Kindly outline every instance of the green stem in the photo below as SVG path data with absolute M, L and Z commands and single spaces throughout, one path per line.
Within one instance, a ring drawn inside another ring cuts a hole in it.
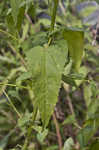
M 54 6 L 52 12 L 51 21 L 51 25 L 50 30 L 53 31 L 54 29 L 55 22 L 57 9 L 58 5 L 58 1 L 60 0 L 54 0 Z M 32 128 L 31 125 L 28 129 L 27 138 L 26 137 L 25 142 L 23 146 L 22 150 L 27 150 L 27 149 L 29 142 L 30 137 L 32 132 Z M 35 118 L 37 114 L 37 110 L 35 110 L 34 113 L 34 115 L 32 119 L 32 126 L 35 120 Z M 49 46 L 51 42 L 51 38 L 50 37 L 48 44 Z
M 31 137 L 33 129 L 32 127 L 34 123 L 37 113 L 37 109 L 36 108 L 32 114 L 33 115 L 32 118 L 32 122 L 30 126 L 27 131 L 27 135 L 23 146 L 22 150 L 27 150 L 28 148 L 29 142 L 31 139 Z
M 5 31 L 1 29 L 0 28 L 0 32 L 8 36 L 9 38 L 10 36 L 13 40 L 18 41 L 18 39 L 14 36 L 6 31 Z
M 50 29 L 51 33 L 54 29 L 56 17 L 57 10 L 58 6 L 59 0 L 53 0 L 54 4 L 52 11 L 51 20 L 51 24 Z M 50 36 L 48 43 L 48 45 L 50 45 L 52 40 L 52 38 Z
M 52 10 L 51 23 L 51 29 L 49 30 L 53 31 L 54 29 L 54 28 L 56 17 L 57 10 L 58 6 L 59 0 L 53 0 L 54 4 L 53 10 Z
M 20 119 L 21 117 L 21 115 L 16 108 L 12 102 L 8 95 L 4 90 L 3 92 L 6 97 L 7 97 L 8 101 L 13 109 L 17 114 Z
M 23 144 L 22 150 L 27 150 L 28 142 L 27 137 L 25 140 L 24 146 Z
M 29 90 L 29 88 L 24 86 L 15 85 L 15 84 L 4 83 L 0 83 L 0 86 L 4 85 L 5 86 L 17 87 Z

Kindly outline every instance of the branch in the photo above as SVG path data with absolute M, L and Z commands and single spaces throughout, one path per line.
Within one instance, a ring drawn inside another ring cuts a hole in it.
M 26 12 L 25 15 L 25 16 L 29 22 L 32 26 L 33 28 L 34 26 L 34 25 L 30 17 Z
M 53 113 L 53 120 L 56 128 L 57 138 L 58 138 L 59 150 L 62 150 L 62 140 L 60 132 L 58 123 L 56 117 L 55 113 Z

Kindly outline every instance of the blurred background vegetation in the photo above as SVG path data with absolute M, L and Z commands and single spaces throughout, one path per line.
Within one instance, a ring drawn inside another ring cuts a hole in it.
M 17 23 L 17 30 L 14 24 L 11 14 L 11 8 L 9 0 L 1 0 L 0 3 L 0 150 L 21 150 L 24 143 L 25 137 L 29 123 L 31 122 L 32 110 L 32 99 L 33 97 L 32 90 L 28 88 L 28 82 L 30 85 L 30 80 L 24 80 L 28 77 L 24 76 L 21 80 L 21 74 L 26 71 L 26 60 L 25 55 L 27 50 L 39 44 L 43 45 L 47 39 L 45 34 L 50 25 L 51 16 L 50 18 L 51 11 L 50 6 L 52 0 L 46 1 L 48 0 L 30 0 L 22 1 L 20 8 L 20 19 Z M 76 149 L 81 150 L 84 145 L 86 150 L 99 150 L 99 130 L 98 132 L 99 124 L 99 81 L 99 25 L 99 0 L 94 1 L 88 0 L 60 0 L 56 20 L 56 25 L 59 26 L 81 28 L 85 31 L 85 37 L 84 54 L 82 63 L 79 72 L 83 74 L 85 79 L 77 80 L 74 76 L 70 82 L 70 87 L 61 87 L 58 98 L 58 102 L 55 108 L 55 112 L 61 135 L 62 136 L 63 150 L 72 150 Z M 42 134 L 41 130 L 42 130 L 40 117 L 38 113 L 33 130 L 32 140 L 30 142 L 28 146 L 28 150 L 58 150 L 58 145 L 56 131 L 54 123 L 52 117 L 48 127 Z M 24 18 L 21 17 L 25 8 Z M 20 23 L 22 20 L 22 26 L 20 30 Z M 20 120 L 19 118 L 21 114 L 22 118 Z M 16 10 L 13 10 L 13 15 Z M 74 81 L 77 86 L 74 86 Z M 17 38 L 19 42 L 17 44 Z M 69 89 L 68 91 L 65 89 Z

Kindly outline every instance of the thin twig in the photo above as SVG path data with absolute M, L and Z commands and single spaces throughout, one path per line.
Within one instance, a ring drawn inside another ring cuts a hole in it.
M 18 67 L 20 68 L 13 69 L 10 73 L 5 79 L 1 84 L 0 82 L 0 86 L 2 86 L 0 90 L 0 97 L 2 95 L 4 90 L 5 90 L 8 85 L 12 85 L 8 83 L 10 81 L 8 80 L 12 80 L 11 79 L 18 71 L 22 71 L 22 67 Z
M 59 1 L 59 5 L 64 16 L 66 16 L 66 11 L 61 1 Z
M 62 150 L 62 140 L 59 127 L 56 117 L 55 113 L 53 113 L 53 120 L 56 128 L 57 138 L 58 138 L 59 150 Z
M 61 82 L 63 83 L 63 86 L 67 94 L 66 99 L 68 101 L 68 105 L 70 109 L 71 114 L 75 115 L 74 109 L 69 95 L 69 84 L 68 86 L 65 82 Z
M 69 95 L 69 85 L 68 85 L 64 82 L 62 80 L 63 86 L 67 94 L 66 99 L 67 100 L 70 111 L 70 114 L 74 115 L 76 122 L 72 124 L 74 124 L 78 129 L 81 129 L 81 127 L 78 123 L 76 119 L 75 113 L 72 102 L 71 103 L 71 99 Z
M 32 26 L 33 28 L 34 26 L 34 25 L 30 17 L 26 12 L 25 15 L 25 16 L 29 22 Z
M 7 42 L 9 46 L 17 57 L 20 59 L 22 66 L 26 67 L 24 68 L 27 69 L 26 64 L 23 57 L 21 55 L 10 42 Z
M 13 40 L 18 41 L 18 39 L 14 36 L 8 32 L 1 29 L 0 28 L 0 32 L 8 36 L 9 38 L 10 36 Z

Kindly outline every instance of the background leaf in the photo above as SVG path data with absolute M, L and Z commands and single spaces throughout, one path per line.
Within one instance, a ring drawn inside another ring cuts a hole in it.
M 63 34 L 64 39 L 67 40 L 68 45 L 69 49 L 69 53 L 72 58 L 73 64 L 73 66 L 76 71 L 78 71 L 78 70 L 80 66 L 83 54 L 84 44 L 84 32 L 77 29 L 66 29 L 68 28 L 64 29 Z
M 63 150 L 72 150 L 73 146 L 74 146 L 74 142 L 72 138 L 71 137 L 67 139 L 64 144 Z
M 11 13 L 16 27 L 17 27 L 18 30 L 20 30 L 20 29 L 24 15 L 25 10 L 25 6 L 21 7 L 21 4 L 23 0 L 10 0 L 11 9 L 12 9 Z

